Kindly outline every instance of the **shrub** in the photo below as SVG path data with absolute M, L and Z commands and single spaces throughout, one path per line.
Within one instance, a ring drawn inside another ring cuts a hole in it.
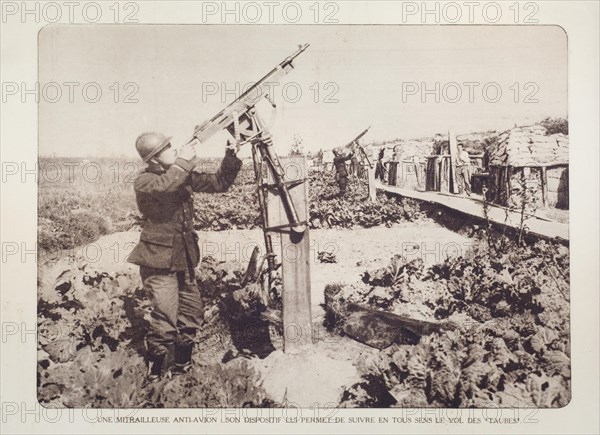
M 561 133 L 567 136 L 569 135 L 568 120 L 563 118 L 554 118 L 548 117 L 537 123 L 547 129 L 546 135 L 550 135 L 560 133 Z
M 338 188 L 332 173 L 324 173 L 320 172 L 312 174 L 309 193 L 310 199 L 309 207 L 310 211 L 310 218 L 309 223 L 311 228 L 367 228 L 384 225 L 389 227 L 395 223 L 416 220 L 423 216 L 417 201 L 406 198 L 397 199 L 393 196 L 389 196 L 382 192 L 377 193 L 377 202 L 371 202 L 367 200 L 368 194 L 367 181 L 360 179 L 349 178 L 348 190 L 345 196 L 337 198 Z

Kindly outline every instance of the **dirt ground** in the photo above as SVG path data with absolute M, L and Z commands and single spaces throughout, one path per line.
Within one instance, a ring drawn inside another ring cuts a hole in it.
M 311 296 L 313 323 L 322 321 L 324 312 L 321 306 L 324 302 L 324 289 L 327 284 L 336 283 L 350 283 L 360 281 L 363 272 L 388 265 L 392 256 L 402 254 L 407 261 L 421 257 L 427 266 L 443 261 L 447 256 L 462 255 L 471 244 L 471 239 L 453 232 L 428 219 L 417 223 L 409 222 L 398 224 L 390 228 L 385 227 L 350 229 L 320 229 L 310 230 L 310 240 Z M 255 245 L 264 253 L 264 243 L 262 229 L 250 230 L 206 231 L 199 232 L 200 240 L 199 244 L 202 256 L 210 255 L 217 260 L 237 263 L 245 270 Z M 125 262 L 126 258 L 139 239 L 139 232 L 131 231 L 107 235 L 92 243 L 76 250 L 75 255 L 82 256 L 90 263 L 102 270 L 111 271 L 137 271 L 137 266 Z M 329 252 L 334 254 L 337 263 L 321 263 L 318 259 L 319 252 Z M 52 276 L 51 270 L 41 266 L 40 271 L 40 280 L 46 275 Z M 279 240 L 273 238 L 274 249 L 277 254 L 281 251 Z M 62 265 L 55 265 L 51 269 L 61 269 Z
M 470 239 L 455 233 L 427 219 L 427 221 L 418 223 L 402 223 L 390 228 L 380 227 L 365 229 L 319 229 L 309 230 L 310 243 L 311 293 L 314 320 L 322 319 L 323 311 L 320 305 L 324 303 L 323 291 L 326 285 L 332 283 L 349 283 L 359 281 L 363 272 L 369 269 L 387 266 L 392 256 L 400 253 L 409 261 L 416 258 L 422 258 L 426 264 L 431 265 L 442 261 L 449 256 L 461 255 L 472 244 Z M 216 232 L 200 232 L 200 246 L 202 255 L 210 255 L 221 261 L 238 261 L 241 267 L 246 267 L 254 246 L 264 247 L 262 230 L 233 230 Z M 321 263 L 318 259 L 318 252 L 333 252 L 338 263 Z M 280 243 L 273 239 L 275 253 L 280 252 Z
M 264 387 L 275 400 L 293 406 L 334 406 L 339 403 L 341 393 L 359 380 L 359 366 L 376 355 L 378 351 L 345 337 L 333 336 L 322 327 L 324 315 L 324 287 L 332 282 L 347 283 L 360 281 L 362 272 L 388 265 L 391 257 L 396 254 L 402 254 L 408 260 L 421 257 L 427 265 L 439 262 L 448 256 L 460 255 L 469 247 L 470 239 L 455 233 L 431 221 L 427 220 L 419 223 L 403 223 L 390 228 L 352 229 L 323 229 L 310 231 L 311 303 L 315 345 L 294 354 L 283 353 L 281 343 L 274 343 L 277 350 L 262 360 L 257 357 L 250 359 L 250 363 L 261 373 Z M 231 261 L 239 263 L 241 268 L 245 268 L 256 245 L 263 251 L 264 242 L 262 230 L 234 230 L 215 232 L 200 232 L 200 249 L 203 256 L 210 255 L 219 261 Z M 137 272 L 137 267 L 124 261 L 139 239 L 139 232 L 130 231 L 111 234 L 74 252 L 101 270 L 116 272 Z M 64 269 L 63 261 L 40 267 L 39 280 L 54 280 L 58 272 Z M 321 263 L 318 259 L 318 252 L 333 252 L 337 263 Z M 274 251 L 279 254 L 280 249 L 278 241 L 274 239 Z

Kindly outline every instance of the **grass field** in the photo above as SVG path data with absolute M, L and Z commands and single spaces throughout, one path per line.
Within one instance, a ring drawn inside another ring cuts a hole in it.
M 133 182 L 136 176 L 144 167 L 141 161 L 101 159 L 92 161 L 72 159 L 47 158 L 40 160 L 40 172 L 38 202 L 38 250 L 43 253 L 67 250 L 95 241 L 101 236 L 117 231 L 126 231 L 142 222 L 135 201 Z M 311 228 L 367 228 L 380 225 L 389 226 L 395 223 L 419 219 L 419 205 L 413 200 L 389 198 L 380 191 L 378 205 L 364 201 L 368 193 L 365 180 L 350 179 L 348 194 L 343 198 L 336 197 L 338 187 L 331 172 L 311 172 L 309 186 L 310 219 L 309 224 Z M 228 192 L 217 194 L 195 193 L 195 215 L 194 227 L 198 230 L 228 230 L 257 228 L 261 226 L 254 172 L 251 164 L 245 164 Z M 209 172 L 218 166 L 216 161 L 207 161 L 205 166 Z
M 100 236 L 114 232 L 130 229 L 136 220 L 137 210 L 132 183 L 141 163 L 124 160 L 104 159 L 89 161 L 80 159 L 52 158 L 41 158 L 39 162 L 40 168 L 38 199 L 38 247 L 41 252 L 53 252 L 72 248 L 95 240 Z

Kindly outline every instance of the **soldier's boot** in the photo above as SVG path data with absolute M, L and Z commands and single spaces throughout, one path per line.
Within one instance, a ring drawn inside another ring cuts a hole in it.
M 194 343 L 184 343 L 182 344 L 177 344 L 175 348 L 174 359 L 174 365 L 172 371 L 173 375 L 177 375 L 184 374 L 190 371 L 192 367 L 192 355 Z
M 169 361 L 168 354 L 161 354 L 159 355 L 149 354 L 147 359 L 148 365 L 148 372 L 146 380 L 148 384 L 157 382 L 164 378 L 170 378 L 172 374 L 171 373 Z

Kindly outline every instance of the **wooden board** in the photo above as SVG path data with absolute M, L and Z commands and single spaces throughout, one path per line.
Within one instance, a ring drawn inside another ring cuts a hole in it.
M 283 311 L 282 315 L 284 335 L 284 351 L 288 353 L 297 351 L 303 346 L 312 343 L 312 338 L 310 268 L 310 246 L 309 231 L 308 227 L 300 238 L 289 232 L 279 233 L 279 243 L 280 253 L 275 242 L 278 236 L 274 234 L 274 251 L 282 265 L 283 297 Z M 267 195 L 267 228 L 287 224 L 288 219 L 278 194 L 275 190 L 269 189 Z M 291 181 L 300 180 L 308 178 L 307 166 L 305 157 L 299 156 L 279 158 L 285 172 L 285 181 Z M 308 181 L 289 189 L 290 194 L 300 221 L 308 221 Z
M 407 189 L 395 186 L 387 186 L 377 181 L 376 187 L 380 189 L 406 197 L 436 203 L 446 207 L 474 217 L 484 219 L 483 208 L 483 200 L 475 197 L 469 198 L 435 192 L 421 192 L 411 189 Z M 569 241 L 569 224 L 555 221 L 536 215 L 529 215 L 526 224 L 529 228 L 529 233 L 546 238 L 561 241 Z M 488 217 L 491 222 L 504 226 L 515 228 L 519 227 L 521 218 L 520 213 L 512 211 L 494 204 L 488 204 L 489 208 L 488 213 Z

